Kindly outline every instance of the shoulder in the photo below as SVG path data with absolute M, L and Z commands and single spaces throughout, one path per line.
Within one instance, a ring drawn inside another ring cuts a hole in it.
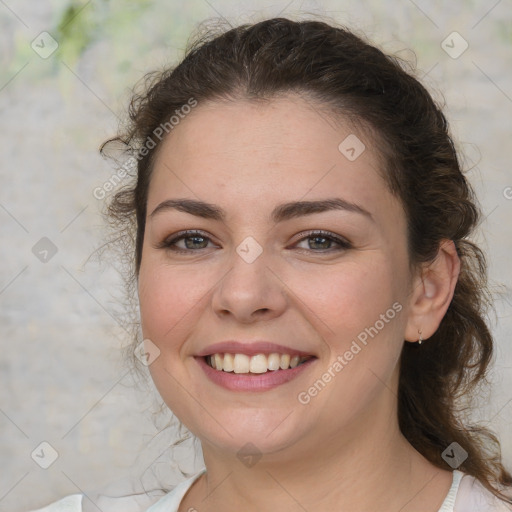
M 99 512 L 144 512 L 163 495 L 165 495 L 165 491 L 157 489 L 149 491 L 138 488 L 129 480 L 119 480 L 121 481 L 112 482 L 104 486 L 99 489 L 87 491 L 82 494 L 76 494 L 67 496 L 42 508 L 29 512 Z
M 148 509 L 147 512 L 177 512 L 181 503 L 183 498 L 193 484 L 206 470 L 205 469 L 178 484 L 173 490 Z
M 102 488 L 101 492 L 88 492 L 84 495 L 88 498 L 83 500 L 83 494 L 78 494 L 67 496 L 42 508 L 35 510 L 29 512 L 96 512 L 100 510 L 103 512 L 145 512 L 153 504 L 160 499 L 163 493 L 141 493 L 125 495 L 111 494 L 105 492 L 105 488 Z
M 454 512 L 512 512 L 512 505 L 506 503 L 496 497 L 481 484 L 477 479 L 470 475 L 464 474 L 460 481 L 454 506 Z M 512 497 L 512 489 L 502 490 L 507 496 Z
M 177 512 L 181 500 L 193 483 L 205 470 L 203 470 L 188 479 L 177 484 L 167 491 L 157 487 L 148 490 L 132 479 L 125 479 L 110 483 L 99 490 L 93 491 L 87 491 L 83 494 L 70 495 L 45 507 L 29 512 L 98 512 L 99 509 L 103 512 Z M 82 500 L 83 495 L 87 498 Z
M 66 497 L 43 508 L 38 508 L 40 509 L 29 511 L 32 512 L 82 512 L 82 494 L 74 494 Z

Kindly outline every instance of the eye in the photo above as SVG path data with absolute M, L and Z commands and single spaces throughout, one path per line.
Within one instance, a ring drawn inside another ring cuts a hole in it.
M 188 230 L 179 233 L 162 241 L 157 247 L 159 249 L 168 249 L 174 252 L 188 253 L 206 249 L 211 239 L 202 232 L 194 230 Z M 296 244 L 301 243 L 306 240 L 313 241 L 308 243 L 308 250 L 315 252 L 332 252 L 344 250 L 351 248 L 353 246 L 348 241 L 332 233 L 319 230 L 321 231 L 311 231 L 302 236 Z M 333 243 L 339 246 L 336 248 L 331 248 Z M 183 242 L 181 246 L 177 244 Z
M 163 240 L 157 247 L 161 249 L 163 248 L 171 250 L 175 252 L 181 252 L 183 253 L 205 249 L 210 241 L 210 238 L 199 231 L 187 230 L 187 231 L 179 233 L 175 236 Z M 182 241 L 184 242 L 184 246 L 178 246 L 177 244 Z
M 305 241 L 309 241 L 306 249 L 313 250 L 313 252 L 332 252 L 344 250 L 351 248 L 352 246 L 348 241 L 330 232 L 319 230 L 321 231 L 312 231 L 301 237 L 298 243 Z M 332 248 L 333 243 L 338 245 L 338 248 Z

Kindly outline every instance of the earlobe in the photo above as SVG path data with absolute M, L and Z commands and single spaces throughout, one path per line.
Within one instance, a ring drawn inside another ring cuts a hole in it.
M 411 296 L 408 318 L 405 333 L 405 340 L 413 342 L 426 340 L 433 335 L 439 326 L 451 302 L 460 271 L 460 260 L 454 242 L 450 240 L 443 240 L 440 244 L 436 258 L 421 269 L 421 274 L 417 276 L 417 283 Z

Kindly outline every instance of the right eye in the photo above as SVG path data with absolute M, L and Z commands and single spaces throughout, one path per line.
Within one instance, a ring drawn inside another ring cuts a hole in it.
M 198 250 L 205 249 L 207 245 L 211 240 L 200 231 L 194 230 L 187 230 L 167 238 L 158 245 L 158 248 L 163 249 L 167 249 L 176 252 L 184 253 L 197 252 Z M 184 241 L 184 246 L 179 247 L 176 243 Z

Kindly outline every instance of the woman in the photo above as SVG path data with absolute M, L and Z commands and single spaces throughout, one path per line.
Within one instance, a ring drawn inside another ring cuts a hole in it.
M 135 184 L 116 194 L 109 207 L 112 218 L 134 232 L 134 277 L 137 285 L 146 364 L 164 402 L 200 441 L 206 468 L 149 505 L 136 508 L 135 501 L 123 501 L 124 510 L 173 511 L 287 510 L 441 512 L 510 510 L 512 476 L 500 463 L 499 444 L 493 434 L 464 423 L 459 412 L 487 371 L 494 344 L 485 319 L 485 258 L 468 238 L 479 221 L 479 211 L 463 173 L 443 115 L 423 86 L 398 62 L 349 31 L 317 21 L 296 22 L 280 18 L 243 26 L 195 42 L 180 65 L 159 75 L 131 102 L 129 130 L 115 138 L 130 147 L 138 163 Z M 114 510 L 114 500 L 75 495 L 42 510 Z

